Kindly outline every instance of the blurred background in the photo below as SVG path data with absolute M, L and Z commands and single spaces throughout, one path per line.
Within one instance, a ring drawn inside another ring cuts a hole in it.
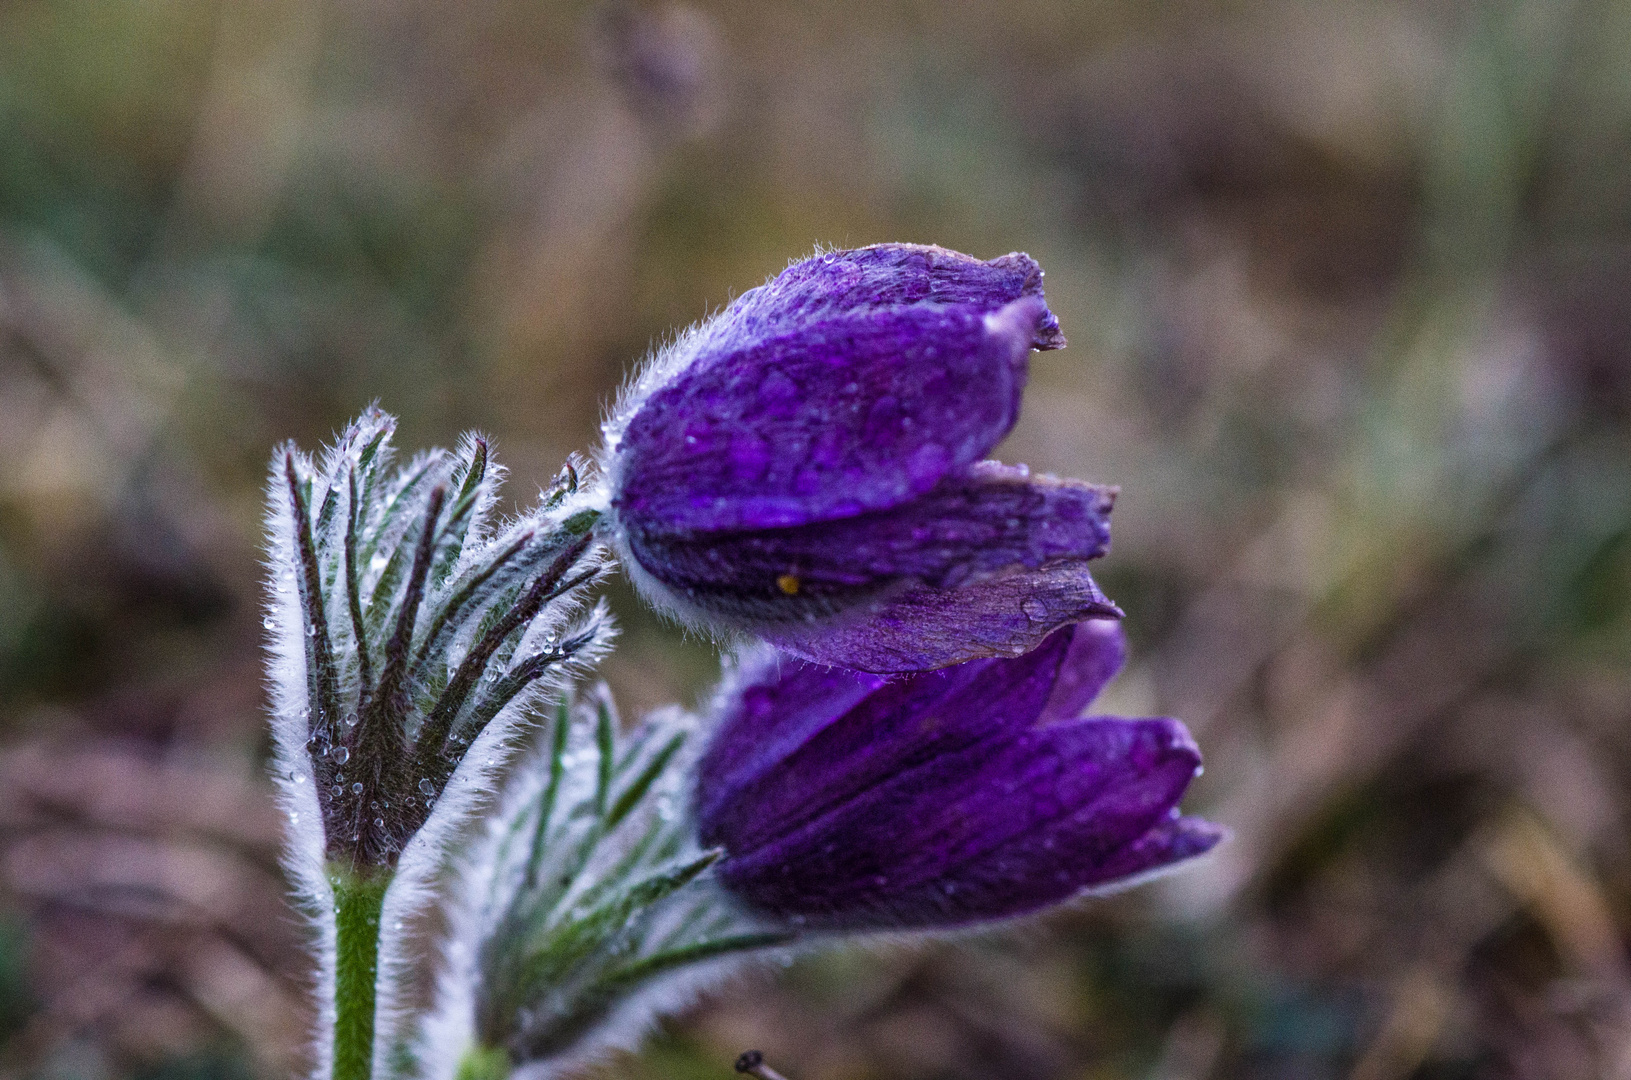
M 402 417 L 402 445 L 448 444 L 472 425 L 493 434 L 521 501 L 595 438 L 599 407 L 649 346 L 815 248 L 901 239 L 1038 257 L 1071 347 L 1035 358 L 1025 416 L 1001 457 L 1123 487 L 1101 583 L 1128 611 L 1135 660 L 1109 692 L 1108 710 L 1183 717 L 1209 764 L 1187 805 L 1233 827 L 1235 841 L 1193 872 L 1026 926 L 933 945 L 881 942 L 747 977 L 664 1025 L 642 1053 L 609 1060 L 591 1080 L 722 1080 L 750 1046 L 794 1080 L 1631 1078 L 1631 2 L 1012 0 L 622 3 L 461 0 L 9 0 L 0 5 L 0 1078 L 278 1078 L 298 1067 L 308 1018 L 301 954 L 277 867 L 259 660 L 260 482 L 274 443 L 320 444 L 372 398 Z M 612 587 L 627 635 L 608 671 L 629 715 L 706 688 L 715 658 Z

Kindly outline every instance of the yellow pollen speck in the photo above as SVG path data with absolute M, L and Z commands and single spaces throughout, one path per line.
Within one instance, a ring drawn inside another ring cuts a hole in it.
M 782 574 L 776 580 L 776 584 L 784 594 L 791 596 L 795 595 L 799 592 L 800 580 L 795 574 Z

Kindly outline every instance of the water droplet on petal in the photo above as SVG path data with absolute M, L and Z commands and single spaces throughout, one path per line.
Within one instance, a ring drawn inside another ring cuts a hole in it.
M 1038 598 L 1029 598 L 1022 602 L 1021 610 L 1029 620 L 1036 622 L 1044 621 L 1048 614 L 1048 606 Z
M 277 622 L 273 617 L 268 616 L 263 619 L 262 626 L 269 631 L 275 631 L 277 628 Z
M 418 783 L 418 790 L 423 794 L 429 796 L 435 794 L 435 784 L 428 778 L 422 778 Z
M 363 785 L 359 782 L 355 782 L 350 786 L 351 793 L 355 795 L 361 793 L 363 789 Z
M 382 828 L 384 824 L 383 818 L 377 816 L 374 820 L 374 826 L 377 828 Z
M 349 749 L 343 746 L 338 746 L 332 752 L 331 757 L 337 764 L 342 765 L 346 764 L 350 758 L 350 753 Z

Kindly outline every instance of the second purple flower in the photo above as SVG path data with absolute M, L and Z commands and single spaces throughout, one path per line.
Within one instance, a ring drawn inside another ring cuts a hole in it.
M 1084 564 L 1108 550 L 1112 489 L 982 461 L 1016 422 L 1031 349 L 1059 349 L 1065 341 L 1043 298 L 1041 268 L 1023 253 L 985 261 L 936 247 L 890 244 L 805 259 L 684 335 L 655 360 L 606 427 L 611 529 L 632 579 L 646 597 L 689 622 L 746 630 L 810 660 L 874 672 L 921 671 L 986 656 L 1023 654 L 1061 625 L 1121 614 L 1098 590 Z
M 766 652 L 748 662 L 715 706 L 719 726 L 698 768 L 695 801 L 700 843 L 724 852 L 716 869 L 721 885 L 756 912 L 800 925 L 829 929 L 934 929 L 1020 916 L 1089 892 L 1125 886 L 1209 851 L 1224 835 L 1219 827 L 1175 809 L 1202 761 L 1184 725 L 1173 719 L 1077 718 L 1121 665 L 1125 651 L 1119 624 L 1100 619 L 1059 630 L 1034 651 L 1016 659 L 990 659 L 894 678 L 813 666 Z

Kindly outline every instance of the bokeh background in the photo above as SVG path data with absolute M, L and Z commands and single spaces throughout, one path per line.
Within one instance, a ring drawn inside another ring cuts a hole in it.
M 1111 690 L 1111 709 L 1186 719 L 1209 761 L 1187 804 L 1233 827 L 1234 842 L 1193 872 L 1026 926 L 937 944 L 878 942 L 747 977 L 663 1026 L 643 1052 L 608 1061 L 595 1080 L 726 1080 L 736 1054 L 753 1046 L 793 1080 L 1631 1078 L 1631 4 L 1621 1 L 687 0 L 686 4 L 468 0 L 8 0 L 0 6 L 0 1078 L 273 1078 L 298 1066 L 308 1017 L 295 925 L 282 902 L 257 650 L 260 480 L 275 442 L 320 443 L 373 398 L 401 416 L 403 445 L 447 444 L 472 425 L 492 433 L 523 500 L 595 436 L 600 406 L 651 344 L 821 245 L 907 240 L 1037 256 L 1071 347 L 1036 358 L 1024 417 L 1002 457 L 1124 488 L 1101 583 L 1128 611 L 1135 660 Z M 626 639 L 607 672 L 630 714 L 705 689 L 716 659 L 613 587 Z

